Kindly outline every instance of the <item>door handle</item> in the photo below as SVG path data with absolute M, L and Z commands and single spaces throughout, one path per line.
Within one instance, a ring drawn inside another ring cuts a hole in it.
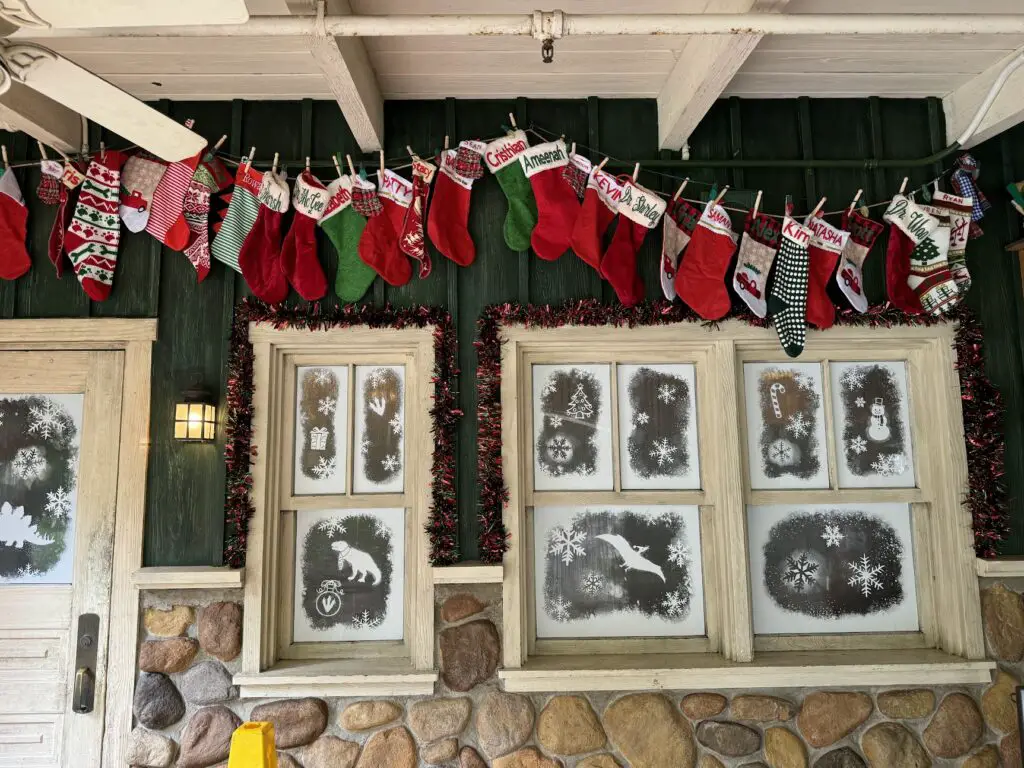
M 84 714 L 92 712 L 94 708 L 96 681 L 97 648 L 99 632 L 99 615 L 92 613 L 79 615 L 76 648 L 76 670 L 72 700 L 72 708 L 75 713 Z

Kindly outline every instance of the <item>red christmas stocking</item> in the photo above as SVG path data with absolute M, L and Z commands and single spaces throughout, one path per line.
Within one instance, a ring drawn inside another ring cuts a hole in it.
M 623 191 L 617 206 L 619 218 L 615 234 L 601 261 L 601 273 L 613 287 L 623 306 L 632 307 L 644 298 L 644 286 L 637 270 L 637 253 L 642 245 L 648 231 L 656 227 L 665 211 L 667 204 L 657 194 L 627 179 L 623 185 Z
M 77 163 L 73 164 L 69 162 L 64 166 L 57 210 L 48 241 L 48 256 L 55 269 L 58 278 L 62 276 L 64 263 L 63 255 L 66 230 L 70 225 L 74 212 L 78 186 L 85 180 L 84 165 Z
M 412 183 L 390 169 L 385 169 L 384 173 L 377 172 L 378 182 L 378 196 L 384 209 L 384 213 L 390 221 L 396 236 L 400 236 L 412 201 L 413 189 Z
M 600 273 L 604 234 L 616 214 L 618 202 L 623 192 L 623 187 L 614 176 L 596 168 L 588 176 L 583 204 L 572 231 L 571 248 L 582 259 Z
M 737 236 L 732 230 L 729 215 L 721 206 L 715 206 L 711 200 L 705 207 L 677 272 L 674 285 L 678 296 L 705 320 L 717 320 L 727 315 L 732 305 L 725 281 L 730 261 L 737 247 Z
M 398 236 L 393 227 L 391 219 L 386 212 L 374 185 L 355 176 L 353 182 L 353 206 L 357 212 L 367 217 L 366 225 L 359 241 L 358 252 L 362 261 L 383 277 L 385 281 L 394 286 L 403 286 L 411 279 L 411 265 L 407 257 L 398 248 Z
M 439 252 L 461 266 L 469 266 L 475 259 L 475 246 L 468 231 L 468 222 L 471 192 L 476 177 L 471 158 L 476 157 L 476 165 L 482 174 L 481 154 L 470 147 L 464 155 L 465 162 L 459 162 L 457 150 L 444 150 L 439 157 L 440 172 L 437 179 L 427 220 L 427 232 L 430 239 Z M 485 145 L 480 142 L 462 142 L 462 144 L 479 145 L 481 153 Z
M 291 285 L 306 301 L 315 301 L 323 298 L 327 290 L 326 277 L 317 255 L 316 226 L 324 211 L 328 198 L 327 188 L 308 171 L 303 171 L 296 181 L 291 202 L 295 210 L 291 227 L 283 243 L 281 259 L 283 272 Z
M 399 247 L 402 252 L 419 262 L 418 278 L 423 279 L 429 276 L 432 267 L 430 254 L 425 247 L 424 224 L 430 190 L 430 185 L 436 171 L 436 166 L 416 157 L 413 163 L 412 199 L 399 238 Z
M 288 296 L 288 284 L 281 265 L 281 247 L 282 243 L 281 226 L 283 215 L 289 207 L 289 191 L 284 174 L 265 172 L 263 176 L 259 197 L 260 206 L 255 224 L 247 236 L 239 253 L 238 262 L 244 278 L 255 296 L 268 303 L 277 305 Z
M 811 325 L 824 330 L 833 326 L 835 319 L 835 308 L 827 292 L 827 286 L 833 275 L 850 235 L 828 223 L 820 217 L 808 218 L 804 224 L 813 232 L 808 249 L 809 259 L 809 272 L 807 320 Z
M 184 215 L 184 200 L 195 171 L 205 151 L 204 150 L 185 160 L 169 164 L 154 192 L 150 215 L 145 230 L 162 243 L 175 251 L 183 251 L 188 245 L 191 239 L 191 233 Z
M 11 280 L 16 279 L 28 271 L 31 265 L 31 260 L 26 248 L 26 235 L 27 209 L 14 170 L 6 169 L 0 179 L 0 279 Z
M 581 210 L 580 203 L 571 184 L 564 179 L 563 170 L 569 161 L 568 153 L 563 139 L 530 147 L 521 154 L 519 160 L 534 192 L 538 211 L 538 221 L 531 234 L 531 246 L 538 257 L 551 261 L 558 259 L 570 247 L 575 224 Z
M 908 285 L 907 280 L 910 274 L 910 255 L 916 244 L 894 224 L 890 228 L 886 259 L 886 285 L 890 302 L 897 308 L 908 314 L 923 314 L 919 298 Z

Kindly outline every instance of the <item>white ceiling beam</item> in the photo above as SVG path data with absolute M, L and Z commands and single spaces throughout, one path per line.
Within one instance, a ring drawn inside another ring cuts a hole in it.
M 16 81 L 12 81 L 10 89 L 0 97 L 0 121 L 13 131 L 21 131 L 55 149 L 68 154 L 80 152 L 82 143 L 83 123 L 79 114 L 36 91 Z
M 1024 54 L 1024 46 L 968 81 L 943 98 L 946 125 L 946 137 L 949 142 L 956 140 L 967 129 L 983 102 L 1009 62 Z M 1024 121 L 1024 66 L 1011 74 L 995 98 L 975 133 L 963 143 L 965 148 L 970 148 Z
M 659 146 L 664 149 L 680 149 L 687 140 L 763 37 L 761 34 L 737 34 L 729 36 L 689 36 L 686 40 L 677 61 L 664 83 L 658 97 Z M 729 0 L 714 3 L 715 13 L 771 12 L 780 10 L 789 0 Z

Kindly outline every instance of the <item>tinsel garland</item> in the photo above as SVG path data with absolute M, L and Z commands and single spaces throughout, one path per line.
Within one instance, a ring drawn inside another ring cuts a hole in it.
M 714 328 L 717 323 L 708 323 L 683 304 L 659 301 L 628 308 L 591 299 L 573 302 L 560 307 L 507 304 L 489 306 L 478 321 L 478 376 L 478 482 L 481 488 L 481 501 L 479 545 L 481 558 L 485 563 L 500 563 L 510 543 L 501 517 L 509 495 L 503 479 L 501 456 L 501 327 L 511 325 L 541 328 L 572 326 L 616 326 L 637 327 L 697 321 Z M 970 486 L 964 502 L 972 514 L 976 554 L 981 557 L 996 557 L 998 544 L 1009 531 L 1004 463 L 1003 409 L 999 392 L 985 376 L 982 346 L 983 333 L 974 315 L 964 306 L 940 318 L 925 314 L 911 317 L 887 305 L 874 307 L 862 315 L 852 310 L 837 311 L 836 325 L 891 328 L 900 325 L 930 326 L 957 321 L 956 343 Z M 755 326 L 767 327 L 769 322 L 746 311 L 731 316 Z
M 253 514 L 251 462 L 259 447 L 252 444 L 253 390 L 253 351 L 248 332 L 250 322 L 267 323 L 276 328 L 301 328 L 311 330 L 357 326 L 379 328 L 434 327 L 435 359 L 431 381 L 435 387 L 431 414 L 434 443 L 432 462 L 432 506 L 427 527 L 431 545 L 431 564 L 447 566 L 458 561 L 458 522 L 455 475 L 456 463 L 454 444 L 458 420 L 463 413 L 456 408 L 457 342 L 450 314 L 441 308 L 424 306 L 401 308 L 350 305 L 325 309 L 317 304 L 300 307 L 273 307 L 249 297 L 236 308 L 232 329 L 227 388 L 227 438 L 225 453 L 227 472 L 226 517 L 224 560 L 231 567 L 244 566 L 248 525 Z

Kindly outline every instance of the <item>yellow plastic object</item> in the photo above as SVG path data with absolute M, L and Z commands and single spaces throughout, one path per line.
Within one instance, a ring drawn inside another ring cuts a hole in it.
M 273 724 L 269 722 L 245 722 L 235 730 L 232 736 L 231 745 L 228 763 L 228 768 L 277 768 L 277 762 Z

